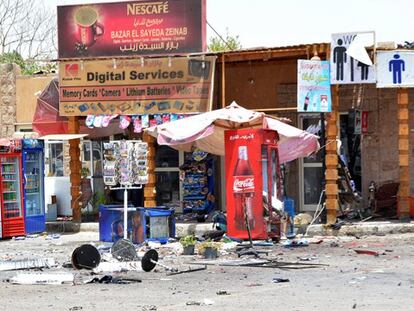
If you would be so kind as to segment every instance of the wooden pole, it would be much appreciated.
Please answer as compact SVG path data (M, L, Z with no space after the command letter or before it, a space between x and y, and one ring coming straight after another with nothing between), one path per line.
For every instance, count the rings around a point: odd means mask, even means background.
M327 141L325 159L326 168L325 175L326 184L325 187L327 218L327 224L332 224L336 222L338 206L338 187L337 183L338 177L338 170L337 137L338 130L337 126L339 102L339 85L332 85L332 112L327 114L327 122L326 135Z
M69 148L70 160L70 171L71 193L71 205L73 216L73 221L80 223L81 221L81 214L80 197L81 173L80 149L79 145L80 143L80 139L73 139L69 140L70 150ZM77 117L69 117L68 130L70 134L79 134L79 123Z
M225 88L225 61L224 52L222 55L221 69L222 67L222 75L221 79L222 81L221 85L222 89L222 100L221 98L222 103L222 107L223 109L226 105Z
M156 189L155 184L156 186L155 163L155 157L156 153L155 148L155 138L148 134L149 133L143 132L143 141L148 143L148 171L149 179L148 183L144 187L144 207L148 208L157 206L156 201Z
M399 183L400 181L398 196L398 211L400 220L409 220L410 218L409 212L410 208L409 195L409 179L410 174L409 167L410 163L409 148L409 120L408 97L408 92L407 88L399 88L397 93L398 103L398 116L399 130L398 134L399 168Z

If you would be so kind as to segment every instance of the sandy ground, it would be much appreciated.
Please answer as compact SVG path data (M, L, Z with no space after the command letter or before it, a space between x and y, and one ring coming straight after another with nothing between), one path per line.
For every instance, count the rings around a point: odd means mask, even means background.
M321 244L312 244L307 247L286 249L279 244L265 249L272 250L267 258L276 258L281 261L296 261L303 257L313 259L305 263L319 263L328 265L312 269L283 270L275 268L229 267L209 265L205 271L169 276L161 267L148 273L132 271L125 275L142 279L141 283L122 284L42 285L14 285L4 281L19 272L0 272L0 310L178 310L414 310L413 294L414 290L414 234L397 235L354 238L325 238ZM0 260L39 257L43 258L52 257L60 264L68 262L75 247L87 242L94 242L99 245L97 234L92 233L64 234L57 239L46 240L44 236L23 240L0 240ZM203 260L198 256L177 256L167 249L163 249L159 251L162 257L161 262L180 269L187 269L189 262ZM75 274L75 278L78 282L92 278L89 271L58 267L55 271L67 271ZM376 256L357 254L354 249L376 250L382 255ZM283 283L272 283L273 278L287 278L291 282ZM232 253L220 256L220 260L236 258Z

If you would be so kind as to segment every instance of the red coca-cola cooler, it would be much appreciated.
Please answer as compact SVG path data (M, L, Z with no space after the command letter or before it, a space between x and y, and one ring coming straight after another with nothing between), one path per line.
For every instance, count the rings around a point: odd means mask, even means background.
M239 129L225 131L225 150L227 217L227 223L228 235L235 238L248 239L247 224L250 228L252 239L280 238L280 219L269 206L281 198L280 171L277 142L278 136L277 131L261 129Z

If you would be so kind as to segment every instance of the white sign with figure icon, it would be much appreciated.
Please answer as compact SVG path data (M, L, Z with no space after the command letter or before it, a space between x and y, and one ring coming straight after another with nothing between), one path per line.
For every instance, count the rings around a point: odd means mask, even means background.
M377 69L377 87L380 88L411 87L414 87L414 51L400 50L395 50L391 51L378 51L376 59L377 59L376 65Z
M332 34L331 45L330 63L331 73L331 84L351 84L372 83L376 82L375 68L372 64L372 61L365 47L367 45L375 45L375 32L355 32L353 33L342 33Z

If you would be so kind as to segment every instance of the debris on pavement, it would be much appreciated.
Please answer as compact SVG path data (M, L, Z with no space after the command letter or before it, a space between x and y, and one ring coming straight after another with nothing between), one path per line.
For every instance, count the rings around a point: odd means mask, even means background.
M88 269L92 270L98 266L101 260L101 256L100 253L96 247L90 244L84 244L75 249L72 254L71 261L74 268L79 270L80 269Z
M309 242L305 239L301 238L303 239L295 240L287 240L282 243L283 246L287 248L290 247L304 247L309 246Z
M0 261L0 271L17 270L29 269L38 268L49 268L57 265L53 258L40 258L38 259L32 259L14 260Z
M71 273L20 273L15 276L7 280L12 284L31 285L57 285L69 283L73 284L74 280L74 275Z
M105 275L101 277L95 277L92 279L86 282L87 284L96 283L103 284L101 283L108 284L122 284L139 283L143 281L140 279L132 278L114 277L111 275Z
M188 273L200 271L206 270L207 269L207 265L202 266L204 267L196 268L192 268L190 267L186 270L180 270L168 272L167 275L174 275Z
M136 257L137 256L136 251L134 244L130 241L126 239L120 239L114 243L111 248L111 252L112 256L120 261L133 261Z
M220 290L215 293L218 295L230 295L230 293L225 290Z
M354 251L358 254L362 254L375 256L379 256L380 254L379 252L371 250L361 249L354 249Z
M281 278L277 277L272 279L272 283L281 283L290 282L290 280L286 278Z

